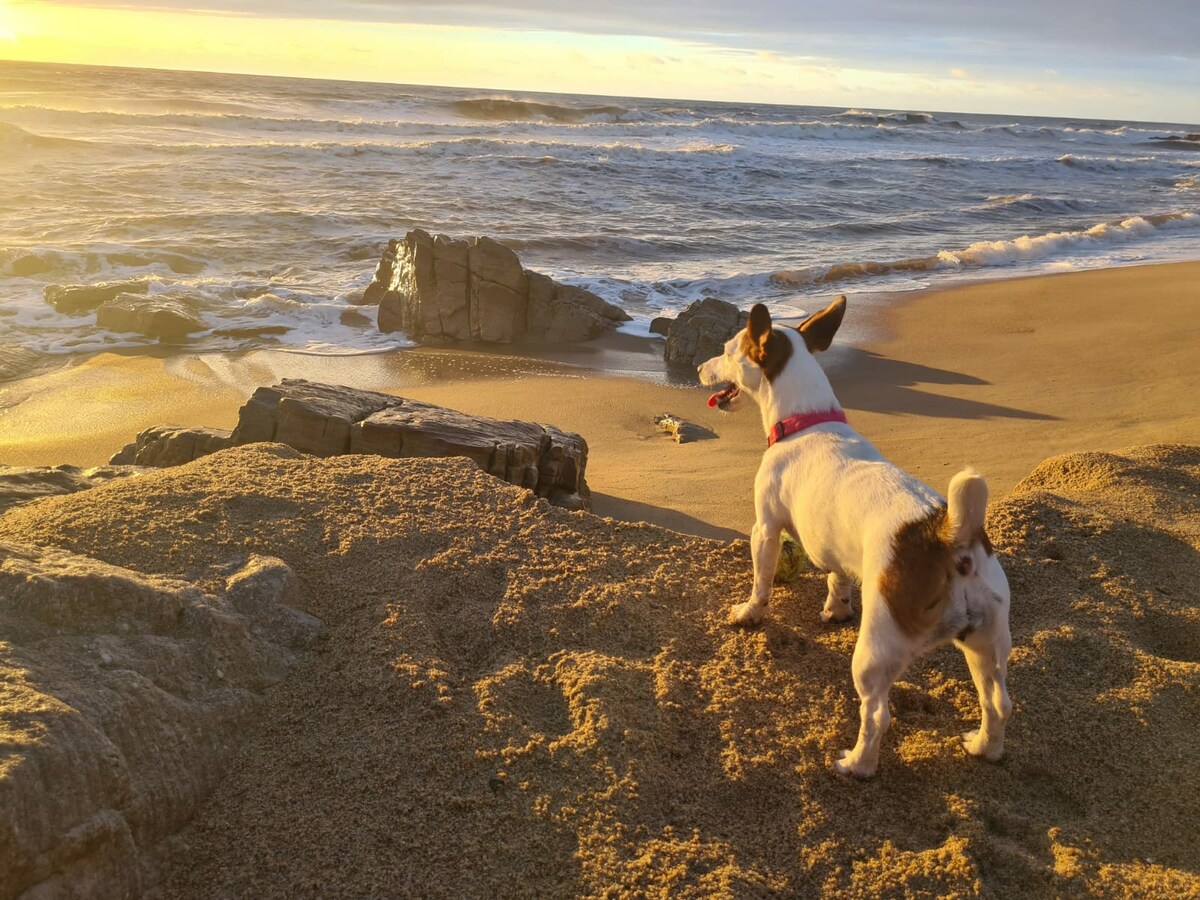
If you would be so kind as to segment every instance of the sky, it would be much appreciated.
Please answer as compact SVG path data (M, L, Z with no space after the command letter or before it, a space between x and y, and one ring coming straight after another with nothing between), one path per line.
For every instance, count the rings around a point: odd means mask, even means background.
M921 110L1067 116L1200 123L1200 0L1006 0L989 3L966 0L502 0L487 2L399 0L0 0L0 59L233 72L527 91L789 103Z

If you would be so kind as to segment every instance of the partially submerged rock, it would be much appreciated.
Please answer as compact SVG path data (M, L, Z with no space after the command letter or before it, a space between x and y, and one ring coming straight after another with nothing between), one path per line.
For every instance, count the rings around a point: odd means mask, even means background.
M297 577L280 560L252 557L216 595L180 580L146 575L61 550L0 542L0 835L0 897L133 897L143 890L142 855L186 824L221 778L267 688L279 682L321 629L319 620L280 604L298 601Z
M21 347L9 346L0 346L0 381L15 378L27 373L38 365L42 358L39 354Z
M110 464L110 465L87 468L65 465L49 467L12 467L0 465L0 512L12 506L49 496L55 496L92 488L116 479L142 474L147 470L141 466L131 465Z
M364 292L363 303L379 303L378 327L383 332L401 331L414 340L427 343L454 341L559 343L591 340L630 318L622 309L581 288L557 283L547 276L524 269L515 251L486 236L459 241L440 234L434 237L419 229L410 231L403 240L391 240L378 265L373 282Z
M240 411L238 424L232 432L208 428L158 426L145 430L111 460L115 463L134 463L145 466L171 466L190 461L227 447L260 442L277 442L320 457L359 453L393 457L466 457L494 476L531 490L566 508L590 508L590 493L586 484L587 442L580 435L543 424L470 415L447 408L382 393L288 378L275 386L258 388Z
M706 298L688 305L670 324L664 353L665 361L696 366L723 352L723 344L748 323L749 312L740 311L731 303L714 298Z
M73 314L91 311L122 294L145 294L150 287L147 280L129 280L118 282L103 282L90 285L62 285L54 284L46 286L44 293L45 300L60 313Z
M97 323L100 327L119 332L135 332L161 340L176 341L185 339L188 334L206 329L203 321L180 300L164 296L146 296L130 293L122 293L100 305L97 311Z

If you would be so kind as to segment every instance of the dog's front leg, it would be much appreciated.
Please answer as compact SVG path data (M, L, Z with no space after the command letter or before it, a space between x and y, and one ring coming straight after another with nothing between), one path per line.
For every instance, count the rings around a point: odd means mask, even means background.
M754 573L754 581L751 599L734 607L730 616L731 623L744 626L751 626L759 624L765 616L779 559L780 547L781 527L764 525L761 520L754 525L751 535L751 548Z

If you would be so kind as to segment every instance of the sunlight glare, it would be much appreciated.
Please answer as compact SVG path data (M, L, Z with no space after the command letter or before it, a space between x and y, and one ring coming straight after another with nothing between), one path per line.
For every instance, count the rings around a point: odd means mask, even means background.
M15 16L7 0L0 0L0 41L11 42L15 42L18 36L17 33Z

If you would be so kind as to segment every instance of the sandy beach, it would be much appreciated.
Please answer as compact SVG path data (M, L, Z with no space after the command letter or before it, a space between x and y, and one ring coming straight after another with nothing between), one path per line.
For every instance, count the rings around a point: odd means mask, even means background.
M941 490L960 466L971 464L987 476L994 496L1002 496L1040 461L1054 453L1115 449L1140 443L1196 440L1200 433L1200 383L1196 349L1200 344L1200 262L1122 268L971 284L940 291L851 303L848 319L875 338L858 347L837 346L826 355L826 368L851 421L891 458ZM668 384L657 342L619 336L536 358L488 352L424 349L385 354L327 358L263 350L239 356L98 356L48 374L0 385L0 463L12 465L101 464L143 428L165 423L233 427L238 408L255 387L294 376L395 393L479 414L542 421L583 434L591 447L588 474L596 514L632 521L648 521L687 533L726 539L746 535L752 523L751 487L763 440L760 419L752 407L733 415L710 411L703 388ZM653 427L653 417L670 411L712 430L716 438L677 446Z

